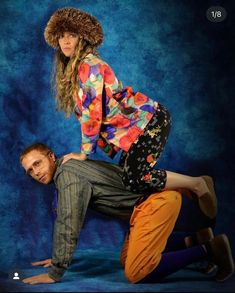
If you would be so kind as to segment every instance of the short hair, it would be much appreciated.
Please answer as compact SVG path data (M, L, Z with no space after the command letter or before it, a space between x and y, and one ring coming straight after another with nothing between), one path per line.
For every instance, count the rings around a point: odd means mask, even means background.
M46 144L40 143L35 143L27 147L21 152L20 157L20 163L22 163L23 158L29 153L34 150L36 150L42 153L43 154L47 154L51 152L53 152L50 147L49 148Z

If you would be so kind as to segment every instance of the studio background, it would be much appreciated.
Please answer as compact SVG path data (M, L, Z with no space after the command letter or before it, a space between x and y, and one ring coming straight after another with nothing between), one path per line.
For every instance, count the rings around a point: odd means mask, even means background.
M54 50L45 43L43 34L45 26L51 15L56 9L67 6L77 7L90 13L99 19L104 31L104 41L99 50L103 59L109 63L124 86L131 85L135 91L140 91L166 106L172 114L173 124L171 133L163 155L159 162L159 167L172 171L195 176L208 174L215 179L219 208L216 226L216 233L226 232L229 237L234 251L235 247L234 230L235 226L234 159L234 113L235 109L234 94L234 55L235 49L234 10L234 1L218 1L128 0L90 0L84 1L66 0L62 1L0 0L0 68L1 72L0 85L0 136L1 140L0 163L1 168L0 189L0 271L16 266L23 266L36 259L50 258L53 220L50 203L53 195L53 187L40 185L30 180L24 173L19 163L19 155L23 148L36 141L47 143L58 155L80 151L80 126L74 116L66 120L64 114L55 110L55 103L51 87L51 78ZM109 249L120 248L123 240L123 226L120 222L99 217L95 218L95 213L89 212L79 243L79 249L92 248ZM206 20L206 10L212 5L222 5L228 12L227 19L219 24ZM92 159L111 161L99 149ZM113 162L119 161L117 156Z

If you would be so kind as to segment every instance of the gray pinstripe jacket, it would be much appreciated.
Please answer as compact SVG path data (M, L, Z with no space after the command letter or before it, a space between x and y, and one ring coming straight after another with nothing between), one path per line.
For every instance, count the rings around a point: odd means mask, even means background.
M52 265L49 271L49 276L58 282L61 279L72 259L72 255L76 248L77 242L85 217L88 206L96 210L109 215L125 219L129 219L136 201L143 195L135 194L125 189L121 179L122 170L119 166L105 162L88 160L83 161L71 160L62 165L62 158L57 160L57 168L53 178L58 192L58 199L57 216L54 227Z

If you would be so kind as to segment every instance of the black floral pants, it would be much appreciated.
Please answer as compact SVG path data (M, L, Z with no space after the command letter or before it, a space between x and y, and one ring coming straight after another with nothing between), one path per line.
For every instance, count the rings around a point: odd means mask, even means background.
M155 113L145 128L143 134L138 137L131 147L128 152L123 152L121 156L119 164L123 167L123 173L122 180L127 189L145 194L147 194L164 189L166 181L166 170L154 169L154 168L165 146L171 127L171 118L169 113L162 105L158 104L158 107Z

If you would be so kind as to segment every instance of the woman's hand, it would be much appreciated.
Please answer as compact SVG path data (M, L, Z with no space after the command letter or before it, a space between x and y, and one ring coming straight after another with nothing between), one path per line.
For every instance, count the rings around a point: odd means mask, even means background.
M62 162L62 164L63 164L69 160L72 159L80 160L82 161L87 159L87 158L86 154L78 153L70 153L66 155L65 154Z

